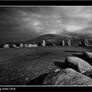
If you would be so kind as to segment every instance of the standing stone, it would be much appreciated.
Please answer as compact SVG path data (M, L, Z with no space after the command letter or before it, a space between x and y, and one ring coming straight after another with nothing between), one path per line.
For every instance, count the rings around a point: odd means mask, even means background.
M46 46L46 42L47 41L43 40L42 45L44 48Z
M18 47L23 48L24 47L23 43L20 43L20 46Z
M6 44L2 47L5 48L9 48L9 44Z
M30 48L32 45L33 44L28 44L28 48Z
M88 40L86 39L84 39L85 46L88 46Z
M62 42L62 46L65 46L65 43L63 39Z
M71 40L69 38L67 42L68 46L71 46Z
M14 44L12 46L15 48L20 48Z
M26 48L29 46L25 43L24 46Z

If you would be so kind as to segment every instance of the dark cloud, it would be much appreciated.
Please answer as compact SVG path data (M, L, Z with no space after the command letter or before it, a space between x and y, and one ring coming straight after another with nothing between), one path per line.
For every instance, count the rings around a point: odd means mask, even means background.
M52 7L48 6L40 7L42 6L28 7L20 7L14 6L12 7L0 7L0 42L7 40L28 40L32 38L37 36L38 35L49 33L57 34L62 35L68 32L75 33L83 34L85 31L85 34L92 34L91 28L92 22L92 7L74 6L71 7L67 6L60 7L60 6L55 7L55 6Z

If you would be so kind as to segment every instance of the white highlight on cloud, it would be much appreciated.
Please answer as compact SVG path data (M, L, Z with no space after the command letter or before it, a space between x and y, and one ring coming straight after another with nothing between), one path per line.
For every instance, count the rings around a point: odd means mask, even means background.
M87 21L88 19L90 22L90 18L92 21L92 7L86 7L80 6L82 7L76 7L75 10L71 11L70 9L70 12L68 14L69 17L74 18L78 18L83 19ZM73 6L72 8L74 8Z
M88 28L90 26L86 23L83 23L75 21L70 21L65 24L64 25L65 30L68 32L78 32L76 33L83 31L83 29Z
M74 17L84 18L87 19L92 18L92 12L89 10L87 10L83 12L82 11L78 13L76 13L73 15L71 16Z
M46 33L49 34L58 34L58 30L54 29L50 29L52 30L46 30Z
M42 25L40 21L34 21L33 24L34 26L38 26Z
M48 13L47 10L45 14L44 15L45 10L42 14L40 9L40 14L38 10L37 13L23 11L24 12L20 14L24 15L22 17L22 21L23 23L20 24L27 28L31 30L32 29L34 29L34 31L40 34L41 33L48 33L59 34L65 31L68 32L76 32L83 33L84 29L88 28L87 29L87 31L90 25L91 27L92 22L91 24L92 20L92 10L91 10L92 8L88 7L90 8L78 6L74 7L76 6L71 6L73 7L53 7L54 11L53 9L53 13L50 8L50 11L48 7ZM49 12L51 11L52 13ZM42 8L43 10L43 7Z
M75 32L79 31L83 29L83 27L75 25L66 25L64 28L67 30L65 31L71 32Z

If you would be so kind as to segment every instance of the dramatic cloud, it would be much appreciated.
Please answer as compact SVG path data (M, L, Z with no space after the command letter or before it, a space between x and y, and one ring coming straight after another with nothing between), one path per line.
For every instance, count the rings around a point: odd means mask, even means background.
M43 7L39 6L35 7L30 6L28 7L1 7L0 10L0 29L1 39L8 39L6 38L13 39L30 39L38 35L45 34L51 34L49 33L55 34L64 35L62 34L69 33L85 34L89 34L92 35L92 7L90 6L50 6L52 7L48 6Z
M26 11L23 7L24 10L20 10L21 19L22 23L21 25L23 25L23 26L29 29L32 29L39 34L48 33L53 33L57 34L62 33L65 31L70 32L75 32L79 31L77 32L81 31L80 32L84 30L84 29L89 27L90 26L91 26L92 17L91 19L92 13L92 8L90 7L79 6L77 7L78 6L74 7L75 6L69 7L62 7L58 6L60 7L32 7L32 10L30 6L29 10ZM25 26L23 24L24 21L25 25ZM28 9L28 7L26 8ZM92 33L91 31L90 33Z

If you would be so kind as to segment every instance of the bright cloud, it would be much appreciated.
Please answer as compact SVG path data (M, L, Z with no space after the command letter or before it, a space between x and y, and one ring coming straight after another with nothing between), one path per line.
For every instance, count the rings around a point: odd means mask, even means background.
M59 34L65 31L70 32L78 32L82 33L83 30L86 29L88 30L90 28L88 27L92 25L92 9L91 7L75 6L77 7L73 6L69 7L70 6L64 7L66 6L62 7L58 6L59 7L54 7L50 9L49 8L48 6L47 11L45 7L45 11L43 7L40 7L40 12L38 8L37 12L29 11L25 12L27 11L23 11L19 12L21 13L21 22L20 26L21 25L24 27L28 28L29 30L34 29L34 31L40 33L38 34L43 33L48 33ZM46 14L45 12L46 10Z
M66 31L72 32L76 32L82 30L83 28L83 27L75 25L66 25L65 27Z

